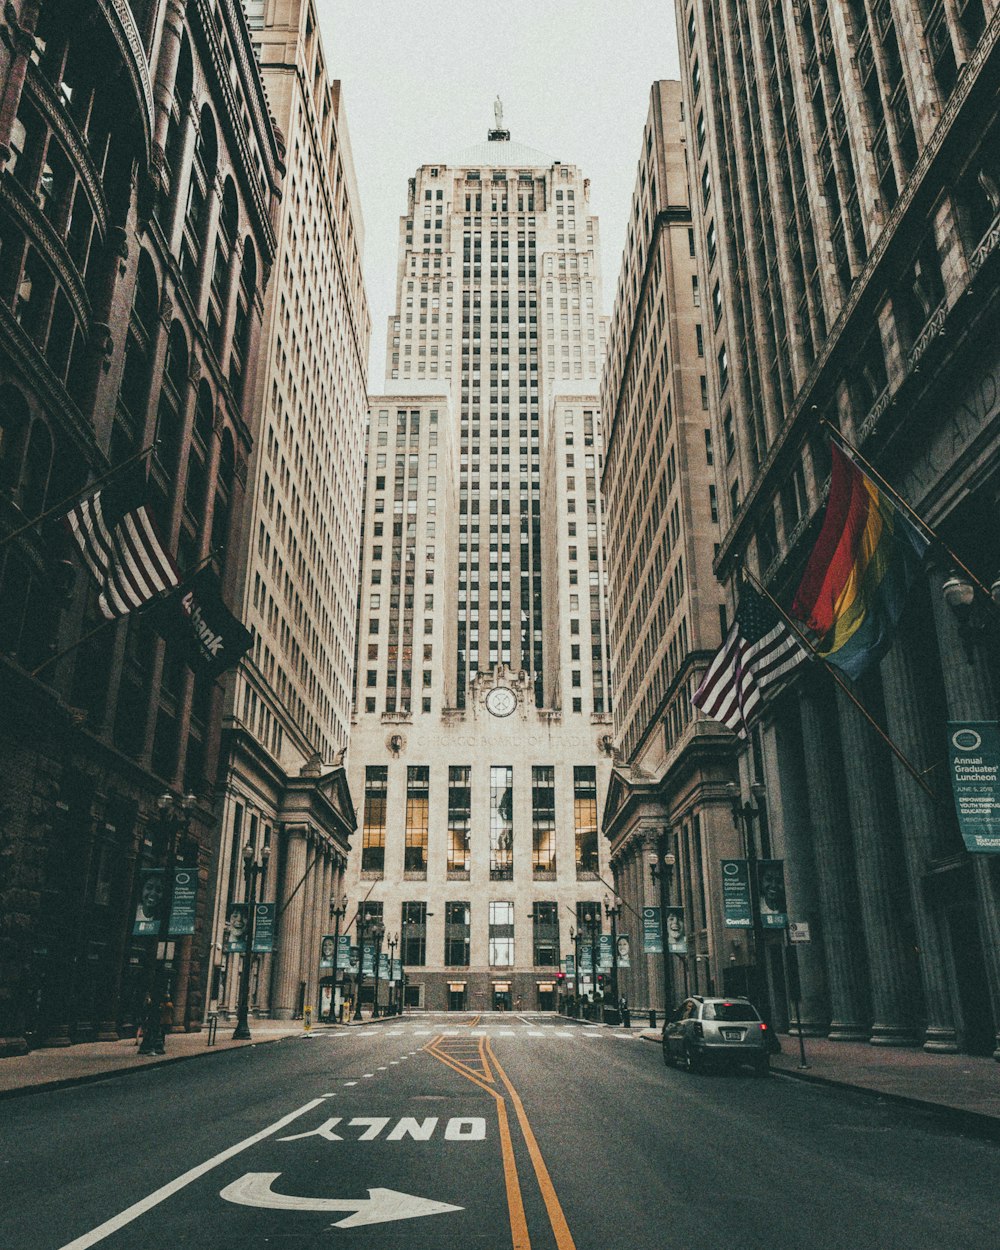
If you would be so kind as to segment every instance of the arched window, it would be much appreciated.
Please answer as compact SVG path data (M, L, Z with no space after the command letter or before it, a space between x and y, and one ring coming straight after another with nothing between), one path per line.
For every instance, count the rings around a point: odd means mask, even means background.
M251 239L247 238L244 245L244 252L230 354L229 378L232 389L238 400L241 396L242 380L250 344L251 314L257 278L256 256Z
M186 340L180 322L176 321L171 325L159 400L157 419L157 442L156 459L168 479L172 480L178 469L180 449L183 435L184 413L187 388L188 352Z
M193 296L197 296L197 278L200 259L204 250L208 216L207 206L217 166L218 150L215 122L210 109L205 104L201 111L185 211L184 231L180 259L181 275Z
M196 528L200 526L206 501L207 473L208 454L211 443L213 420L213 404L211 392L207 384L202 383L199 393L193 432L188 455L188 468L185 495L185 512Z
M235 187L231 178L227 178L224 189L221 214L215 244L215 254L213 263L209 304L207 318L209 337L217 357L221 356L223 347L223 336L228 290L228 281L232 251L238 228L238 202Z
M126 428L118 432L119 443L115 451L116 458L128 448L137 446L143 435L149 399L152 351L159 304L159 292L155 270L149 255L141 250L125 349L125 360L119 394L119 412L124 416Z

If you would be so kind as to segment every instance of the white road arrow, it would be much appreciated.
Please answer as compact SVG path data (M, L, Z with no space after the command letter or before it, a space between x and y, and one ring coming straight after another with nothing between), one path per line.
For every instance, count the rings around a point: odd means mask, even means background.
M241 1205L280 1210L335 1212L353 1212L347 1218L334 1222L335 1227L348 1228L458 1211L464 1208L384 1188L369 1188L367 1199L334 1199L293 1196L273 1192L271 1187L281 1173L248 1173L221 1191L220 1196L227 1201Z

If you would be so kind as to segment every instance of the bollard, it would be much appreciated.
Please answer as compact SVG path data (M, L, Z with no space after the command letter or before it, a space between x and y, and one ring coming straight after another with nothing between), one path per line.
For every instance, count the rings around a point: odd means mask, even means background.
M216 1044L216 1036L218 1024L218 1013L210 1013L207 1018L207 1025L208 1025L206 1046L211 1046Z
M310 1033L312 1029L312 1008L310 1004L303 1007L303 1016L304 1030L306 1033Z
M657 1014L655 1009L650 1009L649 1014L649 1026L652 1030L656 1028L656 1014Z

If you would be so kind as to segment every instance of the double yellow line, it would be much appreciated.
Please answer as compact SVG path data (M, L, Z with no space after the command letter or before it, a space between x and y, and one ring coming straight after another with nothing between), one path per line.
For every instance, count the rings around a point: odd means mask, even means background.
M477 1049L478 1067L473 1067L444 1048L444 1035L438 1035L422 1049L492 1097L497 1111L513 1250L530 1250L531 1246L507 1109L507 1104L503 1093L496 1089L496 1073L510 1097L528 1151L554 1236L557 1250L575 1250L575 1244L546 1165L519 1095L493 1052L488 1038L480 1038Z

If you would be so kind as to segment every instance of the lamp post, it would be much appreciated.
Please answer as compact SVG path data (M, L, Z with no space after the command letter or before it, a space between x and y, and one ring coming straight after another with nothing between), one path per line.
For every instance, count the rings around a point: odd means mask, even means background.
M391 1016L397 1014L395 1001L396 993L394 974L394 956L400 941L399 934L395 933L386 938L389 949L389 994L387 1014Z
M672 969L669 950L669 937L667 927L667 910L670 905L670 892L672 871L676 858L668 849L671 830L668 825L659 835L657 841L657 851L650 856L650 871L653 882L658 885L659 891L664 1003L664 1015L667 1020L672 1007L674 994Z
M379 970L382 942L385 930L381 922L376 921L372 929L373 938L375 942L374 959L374 985L372 1018L378 1018L380 1014L378 998L379 984Z
M369 924L368 916L364 913L363 906L359 906L357 915L358 959L357 987L355 1007L353 1018L356 1022L362 1019L361 1002L364 977L364 955L365 947L364 936Z
M763 962L764 943L759 904L757 874L757 850L754 832L754 825L764 812L763 806L765 791L763 784L755 781L750 788L757 805L749 800L741 803L739 788L735 782L730 782L727 787L731 805L734 826L740 831L747 865L751 912L751 925L753 952L751 998L766 1020L770 1023L769 997L766 990L766 977Z
M188 828L191 814L197 802L196 795L189 793L180 797L168 791L160 795L156 801L163 850L161 862L164 876L161 896L159 925L151 948L143 1020L143 1040L138 1053L145 1055L165 1053L165 1024L163 1018L163 1006L168 998L163 962L160 958L160 947L165 949L169 931L169 921L173 900L173 869L176 859L177 843L180 833Z
M574 945L574 1015L579 1017L580 979L579 954L579 944L580 932L572 925L569 930L569 935Z
M250 973L255 925L255 911L257 878L265 875L270 855L270 846L265 843L258 856L252 843L248 841L243 849L243 864L247 907L246 946L241 967L238 1003L237 1023L233 1033L233 1040L251 1040L248 1020Z
M339 904L332 897L330 903L330 914L335 920L335 933L331 979L331 995L328 1016L328 1022L334 1022L337 988L340 926L341 919L345 915L347 908L347 898L345 893Z
M613 903L606 894L604 901L604 913L611 920L612 940L612 991L613 1003L617 1009L619 1002L619 976L617 938L617 922L622 913L622 903L616 894Z

